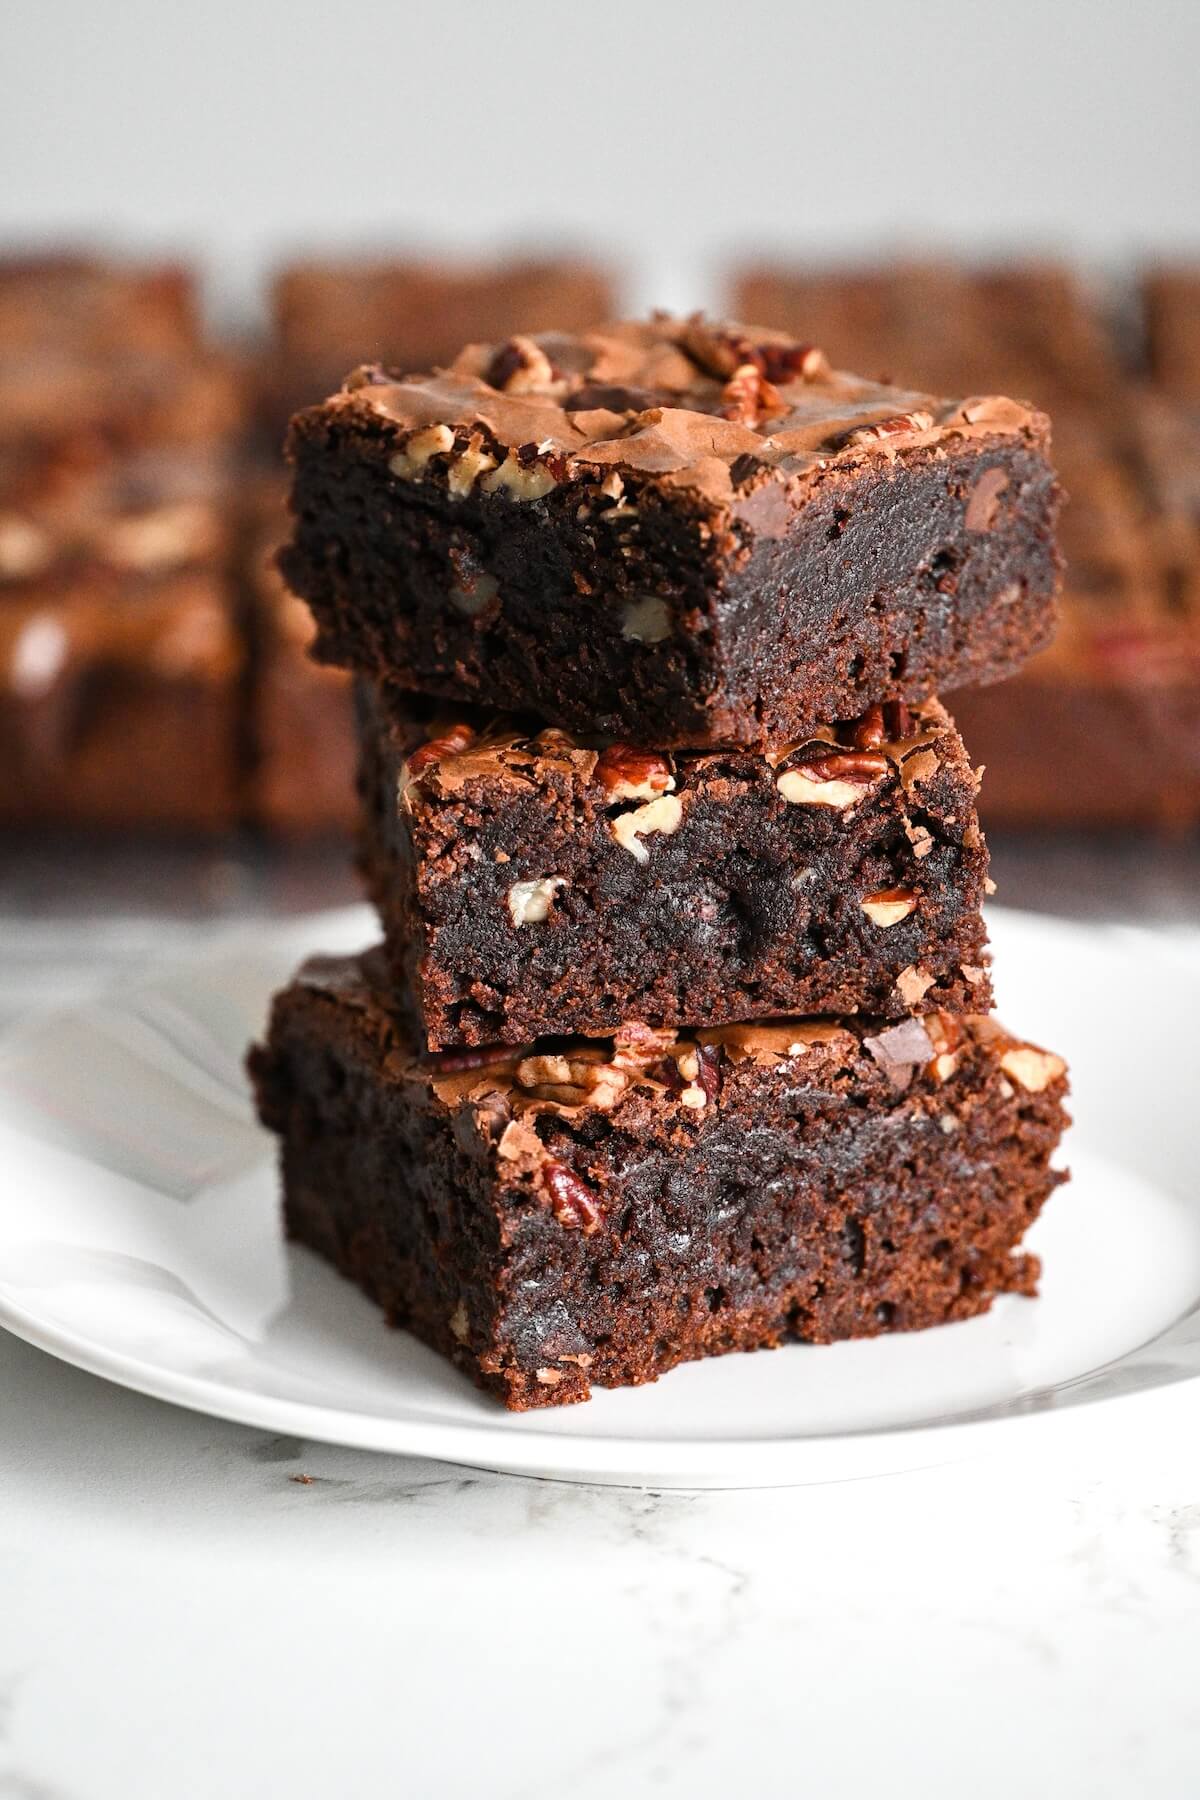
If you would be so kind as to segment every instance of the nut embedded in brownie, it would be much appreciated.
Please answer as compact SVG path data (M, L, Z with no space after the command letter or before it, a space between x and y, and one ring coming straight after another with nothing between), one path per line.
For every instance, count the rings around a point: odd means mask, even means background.
M769 331L662 317L576 335L550 333L467 350L445 374L394 380L377 368L359 369L334 398L297 416L291 434L295 531L282 566L318 618L317 654L407 690L535 714L552 724L655 749L785 741L889 699L922 700L940 688L1002 678L1050 639L1059 567L1054 535L1057 495L1043 416L1009 399L940 400L833 373L818 350Z
M1059 1057L1013 1039L989 1018L935 1014L886 1026L836 1020L724 1026L687 1034L636 1027L605 1041L558 1039L517 1049L459 1051L425 1058L375 958L314 960L276 1000L266 1043L250 1053L262 1121L280 1137L287 1230L357 1282L386 1312L516 1410L587 1399L591 1387L646 1383L684 1360L800 1340L820 1343L972 1317L1005 1292L1033 1293L1038 1262L1017 1247L1061 1176L1048 1166L1064 1124L1065 1067Z
M362 822L359 858L384 925L395 978L410 983L429 1048L523 1041L552 1031L602 1035L633 1019L652 1026L698 1025L795 1013L866 1013L891 1020L919 1010L982 1011L992 1003L981 909L988 859L975 814L977 779L950 718L935 700L910 708L894 702L771 751L647 752L619 744L582 744L564 733L493 716L438 715L433 706L397 696L386 711L374 686L360 684Z

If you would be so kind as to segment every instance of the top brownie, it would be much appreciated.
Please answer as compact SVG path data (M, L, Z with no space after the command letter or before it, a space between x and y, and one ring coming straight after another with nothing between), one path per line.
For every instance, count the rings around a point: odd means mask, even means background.
M397 688L537 713L552 724L658 748L772 743L890 699L920 701L939 689L1004 678L1052 636L1059 570L1054 530L1058 499L1045 416L1009 398L936 399L833 372L819 350L769 330L662 316L571 335L549 333L467 348L445 373L399 378L374 365L353 372L338 395L296 416L292 430L294 536L281 566L317 616L317 657L381 677Z

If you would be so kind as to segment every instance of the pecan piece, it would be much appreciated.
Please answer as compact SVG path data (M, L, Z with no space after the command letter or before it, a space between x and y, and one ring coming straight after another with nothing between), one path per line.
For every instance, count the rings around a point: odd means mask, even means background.
M550 390L557 385L565 385L564 379L541 347L532 337L519 335L511 338L496 350L484 376L488 384L501 391L513 394Z
M648 863L650 852L641 839L652 834L670 835L679 829L683 818L683 807L679 797L671 793L663 793L630 812L619 814L609 822L608 830L611 836L640 863Z
M697 1053L697 1071L694 1079L696 1084L703 1092L707 1102L714 1103L721 1091L722 1077L718 1047L710 1044L700 1046Z
M507 906L513 926L518 929L527 924L544 922L549 916L556 894L567 885L565 878L555 876L516 882L510 887L507 894Z
M893 740L901 740L909 736L912 730L912 717L909 707L904 701L896 699L886 702L883 708L884 723L889 737Z
M754 426L764 417L777 416L787 411L787 407L772 384L755 362L748 361L737 366L722 388L718 415L734 422Z
M852 430L847 435L845 441L848 446L858 444L885 443L892 438L925 433L931 429L934 422L932 414L919 410L895 415Z
M864 897L861 902L861 909L874 924L885 929L897 924L913 912L917 904L917 896L912 889L900 885L877 891Z
M1026 1092L1042 1092L1050 1083L1062 1077L1066 1071L1066 1065L1062 1058L1027 1045L1019 1045L1005 1051L1000 1058L1000 1065Z
M764 374L771 383L784 383L798 379L809 380L828 369L827 360L822 351L814 345L803 343L786 344L769 343L759 346Z
M851 750L843 752L826 752L803 758L778 776L776 786L785 800L794 804L823 805L846 811L864 797L864 791L888 772L888 757L874 751Z
M542 1166L542 1180L550 1201L550 1208L557 1222L566 1228L582 1230L585 1236L591 1235L599 1228L603 1217L596 1195L575 1173L559 1161L549 1160Z
M602 752L597 762L594 773L609 800L636 799L650 800L673 789L675 785L669 763L662 755L615 742Z
M845 781L861 785L869 785L888 770L888 758L874 751L849 751L819 754L812 757L804 756L793 766L802 768L815 779Z
M810 379L827 367L826 359L814 345L784 341L756 343L743 332L711 325L699 313L687 320L680 339L680 347L708 374L727 381L744 365L750 365L769 383L780 383L800 379Z
M882 707L877 704L871 706L857 719L851 723L850 730L851 742L856 749L864 751L875 751L884 742L885 734L884 716Z
M409 778L415 778L431 766L465 751L475 736L473 728L463 723L456 723L451 725L438 735L428 740L411 753L407 760L407 770Z
M666 601L659 596L646 595L625 603L622 616L622 636L635 642L650 644L662 642L671 635L672 627L670 611Z
M664 1059L651 1073L687 1108L699 1110L716 1101L721 1089L722 1079L718 1048L712 1045L699 1045L685 1041L674 1054Z

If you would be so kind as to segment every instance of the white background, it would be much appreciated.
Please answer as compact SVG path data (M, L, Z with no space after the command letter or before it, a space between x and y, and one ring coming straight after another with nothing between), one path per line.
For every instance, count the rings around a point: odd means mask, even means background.
M785 0L615 0L589 6L565 0L321 0L208 0L9 0L0 52L0 239L113 229L136 242L172 243L210 257L222 293L244 300L258 265L300 244L396 240L468 248L569 239L622 259L636 300L689 301L728 251L775 245L851 249L879 242L1011 244L1105 257L1200 244L1199 6L1195 0L915 0L813 5Z

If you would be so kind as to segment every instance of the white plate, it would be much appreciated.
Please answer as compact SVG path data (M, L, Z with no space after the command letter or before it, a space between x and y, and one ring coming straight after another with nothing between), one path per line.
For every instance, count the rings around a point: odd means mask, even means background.
M168 1401L290 1434L524 1473L661 1486L750 1485L838 1479L961 1456L1002 1431L1064 1429L1111 1418L1113 1401L1175 1400L1200 1373L1200 1132L1192 1021L1200 1015L1200 967L1166 944L1129 931L1095 931L997 911L991 922L1004 1013L1020 1032L1066 1053L1073 1064L1076 1124L1068 1149L1076 1179L1054 1197L1031 1239L1046 1264L1040 1299L1004 1298L987 1318L906 1337L720 1359L678 1369L651 1388L598 1393L587 1406L511 1416L406 1334L388 1331L373 1307L314 1257L281 1243L272 1144L253 1123L240 1066L245 1046L264 1020L268 996L308 950L353 948L371 936L371 917L361 908L283 926L267 924L84 1011L33 1025L0 1051L0 1325L74 1364Z

